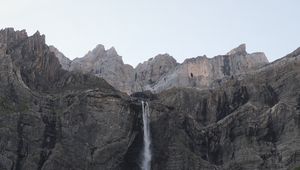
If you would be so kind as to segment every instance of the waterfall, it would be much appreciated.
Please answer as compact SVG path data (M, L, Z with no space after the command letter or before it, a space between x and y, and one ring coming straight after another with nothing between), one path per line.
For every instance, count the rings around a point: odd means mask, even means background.
M149 119L150 115L149 110L149 106L148 102L146 102L142 101L143 120L143 130L144 136L143 134L144 143L142 157L142 170L150 170L151 168L151 151L150 147L151 143L150 130Z

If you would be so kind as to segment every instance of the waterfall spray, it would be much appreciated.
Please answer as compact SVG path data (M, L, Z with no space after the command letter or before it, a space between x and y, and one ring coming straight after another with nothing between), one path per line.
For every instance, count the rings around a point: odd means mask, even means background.
M151 143L150 130L149 119L150 115L149 110L149 106L148 102L146 102L142 101L143 120L143 131L144 135L143 137L144 141L143 152L142 157L143 155L142 166L142 170L150 170L151 168L151 152L150 147Z

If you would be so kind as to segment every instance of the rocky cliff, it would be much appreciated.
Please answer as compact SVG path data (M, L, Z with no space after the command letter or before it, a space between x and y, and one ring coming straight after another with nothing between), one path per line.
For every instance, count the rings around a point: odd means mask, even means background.
M220 76L214 79L222 81L215 84L208 81L207 86L202 85L182 87L175 86L154 95L149 91L135 93L130 96L115 89L103 79L93 75L86 65L80 65L82 60L90 60L100 57L91 53L78 61L78 67L86 68L85 73L76 70L74 65L74 71L67 71L67 67L62 67L57 57L59 53L45 44L45 36L37 33L29 37L25 31L16 31L11 28L0 30L0 170L71 170L139 170L143 141L141 113L141 100L148 101L150 108L151 147L153 158L151 162L152 170L182 170L215 169L234 170L271 169L280 170L300 167L300 55L299 49L279 60L265 65L266 61L262 54L247 54L242 46L225 55L209 59L202 57L188 60L180 64L167 55L163 57L166 61L156 63L156 57L139 66L141 70L150 70L133 77L153 88L156 83L146 81L150 76L157 82L182 67L198 69L196 65L203 62L219 61L220 69L211 63L207 69ZM115 51L105 50L100 47L99 51L106 56L116 55ZM195 77L207 75L203 68ZM224 63L228 57L230 70ZM235 57L242 58L238 63ZM111 60L119 60L113 56Z
M164 90L169 89L173 87L185 87L204 88L208 88L214 85L219 85L225 80L231 77L231 76L243 74L250 72L268 63L266 56L262 53L255 53L249 54L246 52L246 48L244 44L243 44L224 55L222 55L211 58L207 58L206 56L200 56L195 58L187 59L173 70L164 75L154 86L150 89L155 92L160 92Z
M25 31L15 31L11 29L5 29L0 31L0 105L0 170L56 170L71 169L75 170L84 169L120 169L124 156L138 131L136 127L137 112L129 97L116 90L105 81L89 74L72 73L62 69L57 58L45 43L45 37L38 33L28 37Z
M152 136L155 144L153 148L156 156L153 161L157 163L155 168L178 170L183 169L274 169L293 169L299 165L300 157L300 123L299 119L300 113L300 86L299 82L300 76L300 52L289 59L284 59L286 62L278 61L273 63L265 67L258 72L248 74L244 78L234 77L225 83L222 87L206 90L197 90L189 88L175 88L162 92L152 104ZM157 106L168 109L166 111L162 111Z
M107 50L106 51L104 45L98 45L93 50L88 52L85 56L81 58L77 58L72 61L67 58L57 49L53 46L50 46L50 51L54 52L61 64L63 69L70 71L85 73L89 73L104 79L114 87L119 90L125 92L129 94L136 92L145 90L149 90L161 77L167 74L170 70L174 69L177 64L176 60L168 54L160 54L137 66L135 69L131 66L127 64L124 64L121 56L119 56L114 47Z
M55 54L55 55L58 59L61 65L64 70L70 70L71 64L71 60L68 58L61 52L56 48L53 46L49 46L49 50Z
M133 68L129 65L123 63L122 57L118 55L114 47L107 50L106 51L103 45L98 45L96 48L89 52L82 58L77 58L72 61L68 70L84 73L90 73L102 78L103 78L114 87L124 92L131 93L131 86L133 79L134 74L133 72Z
M160 54L152 58L149 59L149 60L139 64L135 69L135 76L134 85L132 91L133 92L143 91L148 90L152 90L152 86L153 86L164 76L170 72L172 72L178 64L176 60L171 56L168 54Z
M206 88L220 84L226 79L233 75L238 75L253 71L268 63L268 61L264 53L259 52L250 54L247 53L245 44L243 44L224 55L222 55L211 58L204 56L194 58L186 59L182 64L178 64L174 58L168 54L160 54L140 64L134 69L130 66L123 63L122 59L113 48L106 51L103 45L99 45L92 51L88 53L85 57L76 59L71 62L64 57L62 53L57 52L57 50L52 50L56 53L63 68L67 70L73 70L85 73L91 73L99 77L102 77L114 87L129 94L135 92L149 90L156 93L174 87L183 87Z

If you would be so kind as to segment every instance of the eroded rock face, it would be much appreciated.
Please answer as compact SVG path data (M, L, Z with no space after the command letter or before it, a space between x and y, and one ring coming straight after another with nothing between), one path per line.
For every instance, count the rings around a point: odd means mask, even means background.
M107 81L114 87L129 94L141 91L150 90L156 93L174 87L183 87L204 88L219 85L230 76L244 74L257 69L264 65L268 64L268 60L264 54L259 52L250 54L246 53L246 45L243 44L224 55L217 56L213 58L207 58L206 56L202 56L195 58L186 59L182 64L178 64L176 60L171 56L167 54L161 54L144 62L139 64L135 69L129 65L124 64L122 58L117 53L114 48L106 51L103 45L99 45L92 51L88 53L85 57L76 59L69 64L69 61L65 59L61 53L57 52L57 50L53 50L58 56L60 62L65 69L86 73L90 73L103 78Z
M123 63L122 57L118 55L114 47L106 51L104 45L98 45L96 48L89 52L82 58L77 58L72 61L67 58L53 46L50 47L50 50L55 53L61 64L63 69L73 71L92 74L102 78L106 80L110 84L117 89L128 94L135 92L147 90L152 90L152 86L159 81L161 77L165 75L176 67L177 63L175 59L171 56L167 54L161 54L154 57L143 63L138 65L135 69L131 66Z
M134 108L135 104L125 95L116 90L103 80L94 76L80 73L71 73L62 69L57 58L45 43L44 36L37 33L29 37L23 31L19 32L12 29L0 30L0 41L1 45L0 52L0 136L0 170L67 170L71 169L78 170L87 169L91 170L106 169L122 169L122 165L126 163L124 159L130 145L137 134L138 130L135 126L138 118L138 111Z
M233 76L247 73L257 69L262 66L268 63L266 56L262 53L256 53L248 54L245 49L245 45L242 45L232 50L226 55L217 56L213 58L207 58L206 56L202 56L195 58L187 59L173 70L160 79L152 88L153 92L158 92L175 87L185 87L204 88L208 88L214 85L219 85L225 80Z
M38 32L32 36L27 36L26 31L15 31L11 29L0 30L0 170L100 170L140 170L140 157L143 143L141 113L142 115L141 100L146 100L150 103L152 149L153 157L151 164L152 170L178 170L219 169L232 170L273 169L277 170L288 169L293 169L300 166L300 54L299 49L279 60L264 66L258 65L266 60L258 54L246 54L243 45L224 56L220 56L210 59L203 57L188 60L178 66L170 56L157 57L158 61L165 60L165 62L159 62L161 70L153 69L156 62L156 57L140 68L146 72L139 78L146 83L148 78L155 77L154 81L159 82L164 77L169 76L169 72L183 66L189 70L197 71L194 76L209 77L211 73L207 73L217 62L222 67L212 73L221 77L222 82L210 88L192 88L188 83L186 87L175 87L155 94L150 91L134 93L130 96L115 89L103 79L90 74L86 74L76 71L69 72L62 67L54 51L45 44L45 37ZM101 48L95 50L95 54L103 53L108 56L116 56L114 50L109 52ZM85 60L91 60L100 56L90 54ZM224 60L227 56L229 68L224 68ZM246 56L257 56L257 59L249 60ZM155 87L156 83L152 83L149 88ZM199 69L198 65L208 65ZM247 61L249 65L239 64ZM242 59L235 59L238 55ZM196 82L196 86L203 84ZM255 63L249 68L251 62Z
M300 165L300 133L299 124L300 112L299 108L300 82L300 55L293 52L293 57L284 59L284 63L280 61L275 62L263 68L262 71L248 74L242 79L235 77L228 81L221 87L208 90L197 90L193 88L175 88L162 92L157 96L157 100L153 100L150 105L151 109L153 149L154 156L152 166L153 169L179 170L186 169L250 169L292 169Z
M118 55L116 51L113 47L107 50L106 51L103 45L98 45L96 48L89 52L82 58L77 58L72 61L68 70L85 73L93 74L104 79L115 88L127 93L131 93L132 83L134 76L134 72L133 68L129 65L123 63L122 57Z
M134 89L131 91L135 92L148 90L152 90L152 86L156 84L160 79L168 73L172 71L178 64L174 58L168 54L160 54L155 57L148 60L143 63L140 64L135 68L135 72Z
M56 48L53 46L49 46L49 50L55 54L55 55L58 59L61 65L64 70L70 70L71 64L71 60L69 59L61 52Z

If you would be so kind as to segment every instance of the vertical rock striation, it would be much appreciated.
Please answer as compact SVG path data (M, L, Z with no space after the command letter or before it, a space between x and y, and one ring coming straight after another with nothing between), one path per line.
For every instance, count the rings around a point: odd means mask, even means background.
M200 57L189 59L179 65L170 55L160 55L138 66L135 71L131 66L127 74L121 58L114 49L106 50L100 45L83 58L72 60L68 68L69 60L52 47L45 45L45 36L38 32L31 36L27 35L25 31L19 31L9 28L0 31L0 170L99 170L140 170L140 156L143 149L143 121L141 100L147 100L149 104L149 128L151 128L151 170L182 170L215 169L234 170L271 169L278 170L300 168L300 50L298 49L283 58L269 64L262 53L248 54L242 45L226 54L212 58ZM129 96L112 87L113 82L118 89L122 87L129 92L148 89L158 93L147 91L135 93ZM131 75L133 78L119 78L122 83L118 84L117 73ZM120 63L110 68L104 68L109 64ZM110 84L105 81L105 76L109 76ZM94 73L100 71L104 79ZM140 86L135 86L135 81L140 82Z
M255 70L268 63L266 56L262 53L255 53L249 54L246 52L245 45L243 44L224 55L217 56L213 58L208 58L205 56L201 56L196 58L186 59L183 63L179 65L173 70L160 79L152 88L153 92L158 92L175 87L185 87L204 88L208 88L212 86L220 85L223 81L233 76L244 74Z
M89 52L82 58L77 58L72 61L68 70L85 73L89 73L95 75L104 79L110 84L114 87L124 92L131 93L131 87L134 76L133 69L130 65L124 64L121 56L118 55L114 47L107 50L106 51L103 45L98 45L96 48ZM63 63L60 64L64 65Z
M74 60L69 65L69 61L64 58L63 55L54 50L53 51L57 53L59 60L63 67L69 70L77 71L85 73L90 73L103 78L107 81L114 87L129 94L134 92L150 90L154 92L158 92L175 87L207 88L213 86L218 86L224 81L232 76L244 74L248 72L253 71L268 63L266 56L262 53L259 52L250 54L247 53L245 44L243 44L224 55L217 56L213 58L207 58L206 56L202 56L194 58L186 59L182 64L178 64L174 58L168 54L160 54L140 64L134 69L129 65L124 64L121 57L116 52L114 48L112 48L106 51L103 45L99 45L92 51L82 58L78 58Z
M54 170L66 170L70 169L77 170L87 169L91 170L106 169L122 169L123 160L138 132L135 124L139 111L135 110L131 101L127 96L116 90L104 80L93 75L71 72L62 69L58 59L45 43L45 37L38 32L28 37L25 31L15 31L11 28L0 31L0 137L0 170Z
M174 58L168 54L160 54L152 58L149 59L149 60L139 64L135 69L134 89L131 90L134 92L149 90L152 90L152 86L153 86L164 76L175 68L178 64Z
M68 58L61 52L56 48L53 46L49 46L49 50L55 54L55 55L58 59L61 65L64 70L70 70L71 64L71 60Z

